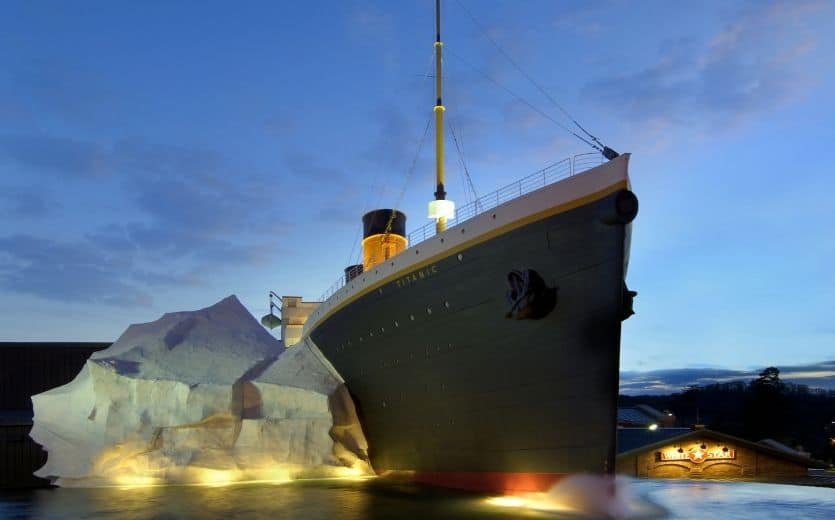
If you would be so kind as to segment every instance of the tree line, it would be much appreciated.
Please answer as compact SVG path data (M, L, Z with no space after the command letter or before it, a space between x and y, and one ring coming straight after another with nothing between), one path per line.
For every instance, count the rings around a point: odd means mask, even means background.
M690 386L681 392L668 395L619 396L619 406L649 405L660 410L669 410L675 414L677 426L691 427L698 423L703 424L710 429L744 438L755 442L768 438L776 440L791 447L809 452L812 457L831 464L835 463L835 390L812 389L807 386L781 381L777 367L768 367L761 372L759 377L748 382L738 381Z

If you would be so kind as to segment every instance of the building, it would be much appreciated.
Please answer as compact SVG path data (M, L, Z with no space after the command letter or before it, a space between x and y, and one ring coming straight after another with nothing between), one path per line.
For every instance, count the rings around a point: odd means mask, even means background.
M778 449L767 443L757 443L722 433L705 429L688 430L682 432L680 428L649 430L643 429L645 433L632 431L641 429L621 428L619 432L619 452L616 463L617 473L646 478L704 478L772 480L790 477L807 477L810 468L825 468L826 464L794 450Z
M9 488L38 487L48 485L47 481L33 476L32 473L46 462L46 454L28 435L32 425L32 407L31 396L71 381L79 372L91 354L108 347L110 343L28 342L0 342L0 489Z
M649 427L654 424L657 427L674 427L676 420L675 415L670 411L666 410L663 412L644 404L630 407L618 407L618 427Z
M307 302L302 300L302 297L296 296L283 296L281 299L282 303L281 316L282 320L281 325L281 336L286 348L298 343L301 338L303 327L309 315L318 307L321 302Z

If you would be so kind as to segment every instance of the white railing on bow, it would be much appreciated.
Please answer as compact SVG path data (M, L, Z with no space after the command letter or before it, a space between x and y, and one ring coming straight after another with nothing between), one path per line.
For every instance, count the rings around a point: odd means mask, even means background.
M552 164L536 172L491 193L480 197L475 200L456 209L456 217L448 221L448 227L455 226L497 206L560 180L585 171L602 164L606 160L598 153L586 153L573 156ZM416 245L436 235L435 221L431 221L408 234L407 238L409 247ZM323 293L319 301L325 301L345 285L345 276L343 275L329 288Z

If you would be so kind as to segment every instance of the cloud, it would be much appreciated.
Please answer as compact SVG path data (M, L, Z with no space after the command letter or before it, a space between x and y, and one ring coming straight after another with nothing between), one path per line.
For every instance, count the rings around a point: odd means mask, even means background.
M747 382L758 377L761 369L753 370L737 370L717 368L684 368L647 371L648 372L628 371L621 373L620 392L624 394L636 395L645 394L666 394L683 391L689 386L736 381L742 381ZM835 389L835 361L826 361L816 364L780 367L780 375L782 380L799 384L804 384L814 388Z
M94 143L68 138L39 135L10 135L0 135L0 157L4 157L8 161L26 169L41 173L47 173L60 176L87 177L95 177L110 173L110 163L108 151Z
M393 174L401 172L405 173L414 160L417 150L422 138L424 150L431 145L431 130L423 137L427 122L430 116L427 111L426 120L420 121L408 118L401 110L395 107L375 111L374 117L380 129L377 137L365 152L364 159L381 170Z
M602 21L605 17L610 7L611 2L591 4L587 2L568 2L564 3L560 3L560 13L554 22L554 27L560 31L567 31L587 37L591 35L595 35L603 32L606 27Z
M585 98L610 106L631 120L658 125L686 125L705 122L711 128L734 126L744 122L754 115L788 103L803 94L815 82L804 66L804 58L816 44L816 39L806 27L824 4L816 2L802 2L774 1L769 3L754 3L706 41L684 38L663 42L656 62L632 73L594 80L584 86L583 93Z
M68 302L98 303L126 307L149 306L152 302L150 295L142 289L123 280L125 271L130 269L131 262L123 257L104 255L82 243L64 243L23 235L15 235L0 238L0 250L8 260L0 270L0 285L5 290L29 294L52 300Z
M285 150L284 157L284 161L289 173L294 177L298 179L302 179L309 182L327 182L329 183L338 182L345 179L345 174L340 170L322 164L321 159L314 155L295 148Z
M348 225L354 228L358 228L362 210L342 205L340 206L328 206L319 209L316 214L316 218L321 221L336 224Z
M68 62L52 57L34 55L22 50L5 57L4 72L10 88L4 90L0 102L0 114L9 117L4 119L7 128L26 126L42 128L46 122L56 121L87 124L102 120L113 122L118 117L114 108L123 102L123 97L118 95L100 69L86 67L78 60Z
M90 233L86 234L85 238L93 245L106 250L117 252L134 251L137 247L136 243L129 239L128 233L124 226L117 224L108 224Z
M42 188L38 190L27 188L22 188L6 187L0 191L0 207L5 215L18 219L31 219L42 218L50 214L61 207L61 203L54 199L48 191Z
M55 184L70 193L74 184L106 171L123 191L116 199L126 210L110 217L115 220L62 242L24 234L0 237L0 248L4 261L0 270L0 286L7 290L35 295L52 300L125 306L151 305L148 287L172 286L177 287L201 285L219 271L264 264L277 253L276 230L282 229L279 211L266 188L272 180L211 150L152 143L139 139L120 140L111 145L50 137L11 138L0 141L25 171L49 169L50 175L64 171L62 183ZM30 195L31 202L19 201L17 211L37 211L38 196Z
M367 3L353 5L348 16L344 19L346 32L349 36L365 45L369 45L373 51L383 57L381 61L387 69L394 70L398 65L398 34L397 20L390 10Z

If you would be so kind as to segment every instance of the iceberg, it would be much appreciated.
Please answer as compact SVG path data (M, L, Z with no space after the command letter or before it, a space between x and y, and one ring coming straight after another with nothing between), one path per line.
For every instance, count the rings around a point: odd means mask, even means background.
M47 462L35 474L61 486L138 485L173 483L221 484L249 480L280 480L310 477L373 475L367 453L368 448L354 405L342 379L312 342L303 341L289 349L265 331L233 295L199 311L168 313L155 322L131 325L112 346L93 355L72 382L33 396L34 420L30 436L48 452Z

